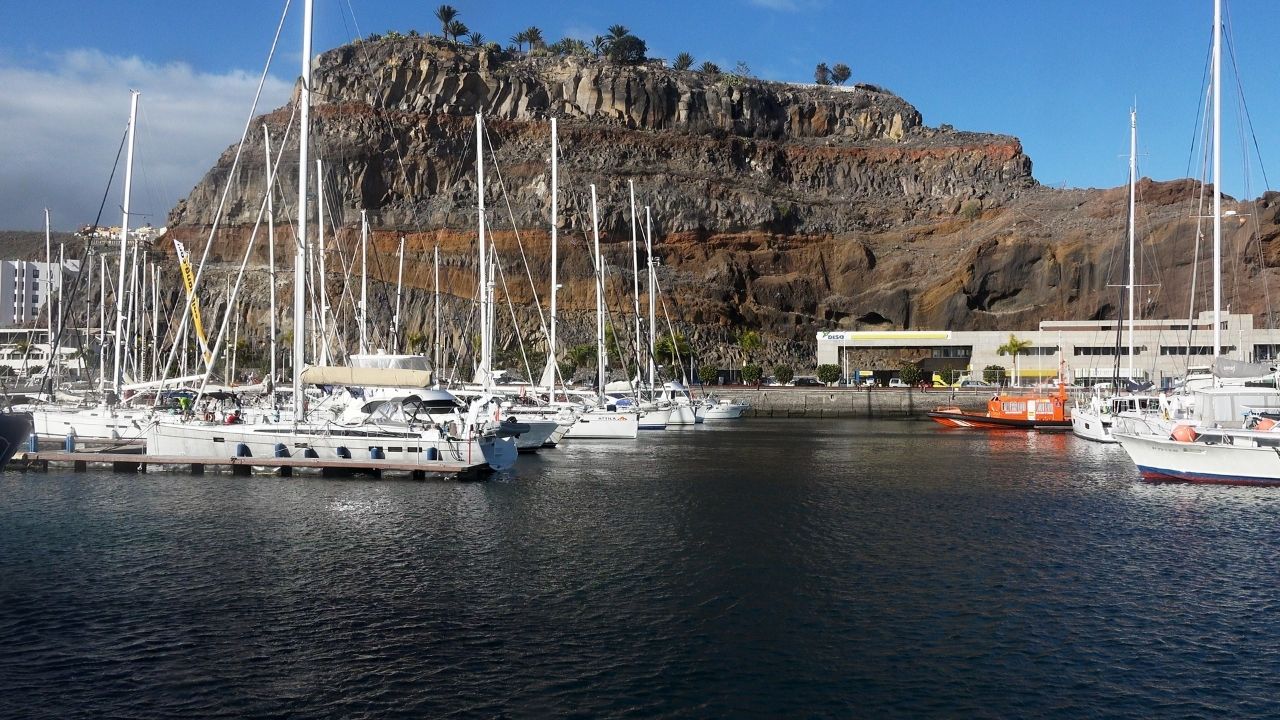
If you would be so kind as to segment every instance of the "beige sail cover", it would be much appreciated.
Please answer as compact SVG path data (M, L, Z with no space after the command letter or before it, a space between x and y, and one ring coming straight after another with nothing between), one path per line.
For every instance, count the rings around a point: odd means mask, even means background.
M385 387L426 388L432 385L432 376L431 371L394 368L355 367L333 366L309 366L301 372L301 383L307 384L365 387Z

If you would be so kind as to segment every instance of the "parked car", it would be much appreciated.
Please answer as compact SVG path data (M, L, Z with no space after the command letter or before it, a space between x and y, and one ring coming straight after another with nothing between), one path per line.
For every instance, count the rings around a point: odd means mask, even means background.
M816 377L808 376L801 376L796 378L789 384L799 387L820 387L822 385Z
M905 388L909 386L905 381L900 378L891 378L888 383L888 387L895 388Z
M996 386L991 383L989 383L982 380L972 379L966 379L961 382L958 387L965 388L992 388Z

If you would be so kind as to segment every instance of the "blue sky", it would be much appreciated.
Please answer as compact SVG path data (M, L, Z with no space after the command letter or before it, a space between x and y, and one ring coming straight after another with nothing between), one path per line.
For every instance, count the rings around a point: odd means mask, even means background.
M505 40L524 27L536 24L550 41L568 35L587 39L617 22L647 41L651 56L670 58L682 50L729 68L741 59L761 78L809 83L817 61L848 63L854 80L884 86L920 108L926 123L1019 136L1042 184L1107 188L1125 183L1128 109L1136 98L1139 107L1141 172L1161 180L1186 176L1209 40L1212 7L1209 0L1047 1L1033 0L901 0L891 3L851 0L723 0L630 2L566 0L555 3L453 0L462 21L488 38ZM36 228L42 207L51 207L57 228L69 228L93 220L127 115L127 90L134 86L143 91L138 158L140 212L156 223L240 133L284 0L224 0L217 2L43 0L39 3L7 3L0 30L0 194L0 228ZM1271 0L1237 0L1227 3L1245 97L1251 112L1264 166L1280 162L1280 100L1275 89L1274 29L1280 26L1280 4ZM395 30L437 31L433 2L401 0L317 0L317 51L348 42L357 34ZM283 103L296 73L301 0L296 0L265 97L268 108ZM1224 189L1237 195L1264 190L1256 157L1248 186L1238 170L1242 153L1234 102L1224 112ZM107 222L118 222L118 191L108 199Z

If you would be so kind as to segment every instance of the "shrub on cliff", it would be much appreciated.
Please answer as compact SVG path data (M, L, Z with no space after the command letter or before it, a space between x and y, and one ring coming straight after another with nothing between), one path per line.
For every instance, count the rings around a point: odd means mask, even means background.
M714 76L720 74L720 68L714 63L706 60L700 67L699 71L704 74Z
M831 69L830 79L837 85L841 85L851 77L851 70L848 65L841 63L836 63Z
M623 64L640 64L646 60L647 47L645 42L636 36L628 34L611 42L605 52L606 56L610 61Z
M673 63L673 69L680 71L684 71L689 69L692 67L694 60L693 56L687 52L681 52L676 57Z
M814 77L815 83L819 85L830 85L832 81L830 71L826 63L820 63L815 67Z

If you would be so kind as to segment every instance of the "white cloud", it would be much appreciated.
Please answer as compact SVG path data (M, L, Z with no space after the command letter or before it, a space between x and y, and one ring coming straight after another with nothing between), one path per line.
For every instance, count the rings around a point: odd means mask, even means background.
M127 123L129 90L138 89L141 93L135 159L133 210L148 217L134 220L162 224L169 209L195 185L223 150L239 140L258 83L258 73L239 71L216 74L199 72L184 63L156 64L134 57L110 56L96 50L79 50L23 62L0 56L0 182L0 229L36 229L42 225L42 208L49 207L55 229L71 229L94 221ZM257 112L267 112L287 102L292 83L269 76ZM119 223L124 158L103 213L103 224Z

